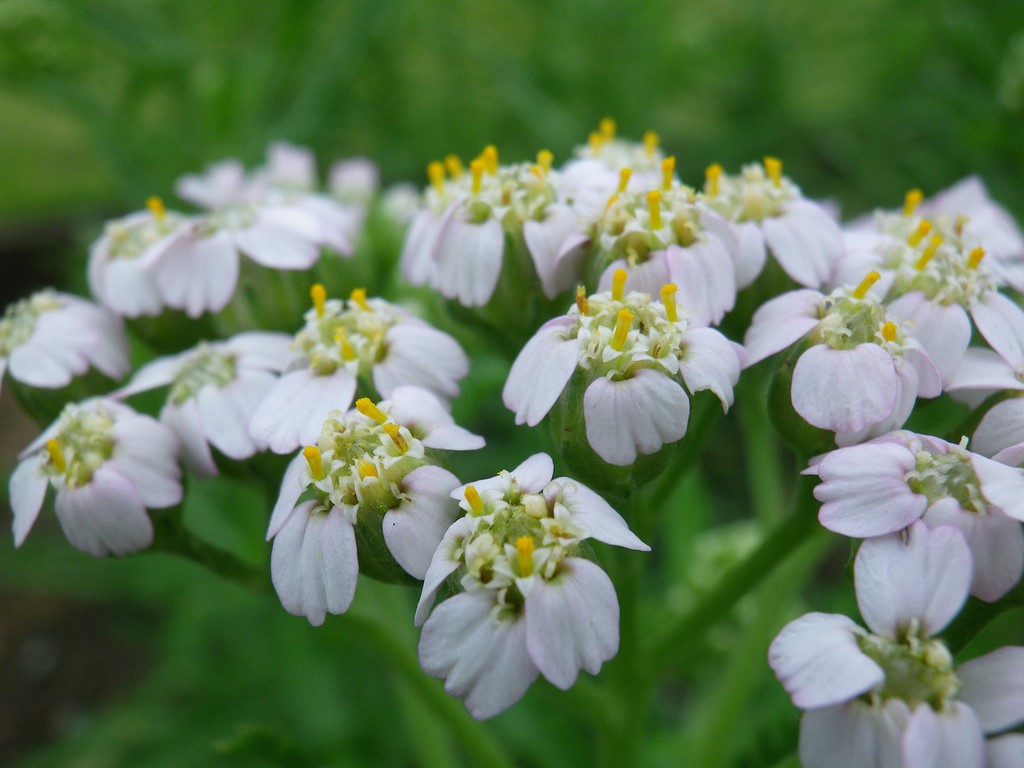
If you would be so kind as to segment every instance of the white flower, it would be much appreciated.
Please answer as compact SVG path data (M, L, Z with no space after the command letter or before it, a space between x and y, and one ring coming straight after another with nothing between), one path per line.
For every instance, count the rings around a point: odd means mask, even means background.
M92 367L112 379L119 379L129 371L128 344L121 319L109 311L75 296L46 289L9 305L0 319L0 378L5 370L16 380L29 386L52 389L63 387Z
M463 698L469 711L479 719L489 718L514 704L540 672L558 688L569 689L582 669L594 674L618 649L618 603L611 581L598 565L577 555L580 542L590 537L609 544L645 551L650 549L630 532L624 520L598 495L567 477L552 480L553 464L546 454L535 454L513 471L457 488L451 494L467 514L448 529L427 571L415 623L424 625L419 647L420 664L427 673L445 679L445 691ZM439 588L456 573L463 591L431 610Z
M1024 464L1024 397L1011 397L998 403L986 412L972 436L972 447L976 452L1000 462L1013 466Z
M403 308L380 299L366 298L364 289L355 289L348 301L328 299L322 285L316 284L312 290L314 307L305 314L305 326L295 337L289 370L273 384L253 414L250 427L253 437L276 453L288 453L315 439L329 411L348 408L356 392L358 379L371 383L377 394L387 399L397 386L409 384L424 388L443 398L452 398L459 393L458 381L468 373L468 361L460 346L453 338L410 315Z
M607 463L628 467L638 455L658 452L663 444L680 440L686 431L690 406L686 391L712 390L727 409L733 400L732 386L738 381L741 359L737 346L713 329L692 326L686 313L675 306L675 285L666 285L661 295L664 303L651 300L647 294L633 293L623 296L625 273L621 269L613 291L580 298L568 314L545 323L517 356L503 391L504 405L516 413L516 423L533 426L540 422L556 403L578 369L583 377L583 404L587 438L594 451Z
M333 411L324 422L317 444L308 447L288 465L266 537L274 541L271 562L272 581L285 609L320 626L328 613L343 614L353 599L359 570L355 526L360 526L364 561L382 572L389 570L385 558L415 579L423 579L437 545L459 510L449 493L460 484L455 476L437 465L437 450L471 450L483 447L483 439L455 425L450 415L432 394L416 387L397 387L391 399L375 405L363 398L351 412ZM314 497L300 503L300 498L309 492ZM387 553L373 548L382 543Z
M98 558L109 553L121 555L143 549L151 544L154 530L145 509L170 507L182 501L182 490L177 462L178 443L173 433L157 421L110 399L96 399L66 406L59 419L21 454L21 461L11 477L10 496L14 517L13 529L15 545L20 547L36 519L49 486L56 490L55 511L70 544Z
M254 411L291 358L290 337L283 334L252 332L238 335L224 342L203 343L188 351L155 360L139 369L129 383L117 393L121 398L170 384L168 398L160 413L160 420L176 433L183 446L183 461L195 473L202 476L217 475L217 468L210 449L211 445L227 457L236 460L248 458L264 447L250 436L249 424Z

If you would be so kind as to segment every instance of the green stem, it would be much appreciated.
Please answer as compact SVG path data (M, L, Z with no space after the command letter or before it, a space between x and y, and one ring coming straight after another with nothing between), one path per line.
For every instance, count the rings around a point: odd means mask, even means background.
M778 519L785 505L785 495L781 478L779 457L781 446L776 437L766 411L762 405L767 398L760 377L754 381L756 391L747 392L745 397L738 397L737 407L746 461L751 503L758 521L765 524Z
M651 506L659 510L687 470L699 455L707 437L723 415L720 402L710 393L705 392L694 397L692 401L693 405L686 434L667 470L663 472L647 493Z

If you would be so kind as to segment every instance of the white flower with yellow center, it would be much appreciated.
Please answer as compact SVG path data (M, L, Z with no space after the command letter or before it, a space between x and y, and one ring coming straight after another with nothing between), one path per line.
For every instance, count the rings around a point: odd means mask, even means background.
M359 384L373 394L388 398L397 386L408 384L419 386L447 400L459 393L458 381L468 373L468 361L460 346L453 338L412 316L402 308L381 299L367 298L365 290L355 289L348 300L328 299L323 285L315 284L311 291L314 306L305 315L305 325L295 336L292 359L287 371L271 387L255 411L250 424L252 436L276 453L288 453L315 439L329 411L350 406Z
M452 490L465 514L447 530L426 574L415 623L424 625L419 647L420 664L428 674L446 679L445 690L464 699L469 712L479 719L489 718L516 703L539 673L561 689L572 687L581 668L593 674L618 651L618 609L614 587L605 572L586 556L586 538L641 551L650 549L631 532L623 519L596 493L567 477L552 479L553 463L546 454L535 454L514 470ZM431 610L441 586L456 576L461 591Z
M658 135L652 131L647 131L640 142L623 139L617 135L617 125L613 119L606 117L600 121L598 129L590 133L587 143L575 148L573 152L575 159L567 163L562 171L568 175L584 174L590 178L590 186L601 187L604 195L593 200L597 204L592 210L595 214L614 190L618 174L624 169L630 169L633 174L631 189L637 190L655 188L660 182L665 156L660 147Z
M371 576L387 580L423 579L440 540L460 510L450 495L460 480L437 464L442 450L474 450L483 446L483 439L455 425L450 415L433 395L416 387L397 387L391 399L375 405L364 397L351 412L332 411L325 421L315 444L306 447L288 466L266 536L274 541L271 562L272 581L286 611L306 617L314 625L322 624L327 613L344 613L354 596L361 560Z
M72 295L45 289L8 306L0 320L0 378L5 371L17 381L32 387L55 389L69 385L74 377L84 374L91 367L112 379L118 380L129 371L128 344L122 320L110 311Z
M36 520L49 486L56 490L55 511L70 544L96 557L112 554L121 555L143 549L152 542L153 530L146 508L166 508L179 503L183 497L177 460L178 440L166 426L113 400L96 399L66 406L59 419L21 454L21 461L10 479L10 498L14 516L13 528L15 545L20 546Z

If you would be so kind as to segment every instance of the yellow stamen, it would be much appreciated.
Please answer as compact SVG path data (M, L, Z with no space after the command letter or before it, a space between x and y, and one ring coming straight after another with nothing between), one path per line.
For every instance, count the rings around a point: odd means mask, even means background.
M484 510L482 499L473 485L466 485L464 492L464 497L469 505L471 510L474 515L481 515Z
M612 141L615 137L617 127L615 120L609 117L604 117L599 124L599 131L601 136L604 141Z
M470 170L472 177L472 185L471 190L473 195L478 195L481 190L482 178L484 171L484 161L477 159L470 162Z
M147 208L157 221L163 220L166 214L166 210L163 202L161 198L157 196L151 196L147 199L146 206Z
M517 537L516 544L517 556L520 574L524 578L530 576L533 572L533 566L532 555L535 549L535 544L533 538L528 536Z
M643 143L647 156L650 157L654 155L660 143L660 137L655 131L646 131L643 137Z
M676 160L674 156L664 158L661 165L662 175L662 185L664 190L668 190L671 189L674 172L675 172Z
M619 176L619 183L616 195L621 194L626 191L630 179L632 174L632 169L627 167L620 169Z
M66 464L60 444L59 439L54 438L47 441L46 446L50 461L57 470L62 473L66 471Z
M767 174L772 181L775 187L780 187L782 176L782 162L777 158L770 156L766 156L763 160L764 167Z
M376 421L380 424L384 424L388 419L387 415L380 410L370 399L364 397L357 400L355 406L360 413Z
M612 299L615 301L622 301L624 293L624 289L628 275L626 270L621 268L614 271L612 281Z
M880 274L876 271L870 271L852 293L850 297L857 299L863 299L872 286L881 278Z
M908 191L905 196L903 208L903 216L909 216L913 215L919 205L922 201L924 196L923 193L920 189L915 188Z
M577 286L576 299L576 303L579 315L584 316L588 315L589 311L589 305L585 287L581 285Z
M931 238L928 245L923 252L921 256L915 264L915 269L919 271L923 270L927 265L943 242L943 237L936 235Z
M678 316L675 295L678 289L676 284L669 283L662 286L661 291L661 299L664 306L665 306L667 319L673 323L678 321Z
M719 183L723 170L722 166L716 162L707 167L705 173L707 185L707 193L711 196L717 196L719 193Z
M550 171L553 161L553 153L545 149L538 151L536 159L537 163L545 172Z
M355 288L350 295L350 300L359 306L364 311L372 311L366 300L366 289L362 288Z
M968 223L969 217L962 214L958 214L955 219L954 226L954 231L957 236L961 236L963 231L964 226Z
M375 465L371 462L365 459L361 459L357 461L357 469L360 479L365 479L368 477L379 478L379 474Z
M886 321L882 328L882 335L885 341L890 342L894 342L896 339L897 327L895 323L891 321Z
M491 174L495 174L497 172L499 163L498 152L494 145L488 145L481 154L481 159L483 160L486 171Z
M322 480L327 476L323 466L321 453L317 446L310 445L303 449L303 455L307 462L312 477L314 481L318 481Z
M401 453L405 453L409 447L408 442L401 433L398 425L391 423L384 424L384 430Z
M968 269L976 269L986 254L985 250L981 247L975 247L970 253L968 257Z
M603 143L603 139L600 133L596 131L589 133L588 142L592 152L597 153L601 148Z
M310 290L310 296L318 317L323 317L325 310L325 304L327 296L326 291L323 285L319 283L315 283Z
M443 164L438 161L433 161L428 164L427 171L428 178L431 184L438 193L443 193L445 176L445 169Z
M612 348L617 351L621 351L624 347L626 341L630 330L633 318L633 314L628 309L623 309L618 312L617 320L611 343Z
M335 330L334 337L335 342L339 344L341 353L343 359L349 361L356 359L357 355L347 336L345 329L340 327Z
M916 247L925 236L931 231L932 225L928 220L922 220L912 234L908 238L907 243L912 247Z
M444 164L445 168L450 176L454 179L460 178L464 172L464 167L460 158L454 154L450 154L445 157Z
M653 190L647 193L647 200L651 225L653 229L660 229L662 226L662 220L660 206L662 196L659 190Z

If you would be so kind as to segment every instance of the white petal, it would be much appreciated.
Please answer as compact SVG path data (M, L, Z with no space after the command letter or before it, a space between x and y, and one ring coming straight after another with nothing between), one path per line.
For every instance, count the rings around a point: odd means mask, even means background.
M502 394L504 405L514 412L516 424L534 426L539 423L555 404L577 367L579 349L576 339L566 339L564 333L576 323L572 317L559 317L545 323L521 350L512 366Z
M374 385L382 397L389 398L395 387L408 384L422 387L444 397L455 397L459 392L458 381L467 375L469 368L468 359L457 341L447 334L425 325L400 324L390 328L385 335L386 354L384 358L374 366L373 375Z
M211 477L219 474L205 435L198 408L194 399L188 399L179 406L168 403L161 411L160 420L176 434L182 445L182 461L188 470L199 477Z
M738 251L735 263L735 276L737 289L741 290L752 284L763 270L767 255L765 244L760 228L756 222L748 221L733 225L738 243Z
M986 764L987 768L1021 768L1024 764L1024 735L1018 734L1011 734L988 740L986 747L987 760Z
M1024 469L1009 466L981 456L971 455L971 464L978 478L984 497L1007 515L1019 521L1024 521Z
M981 300L975 301L971 308L971 313L978 330L995 351L1013 367L1024 364L1024 311L1010 299L1002 294L993 291L983 296Z
M937 713L927 704L918 704L905 728L902 744L903 763L906 768L985 768L984 741L980 726L971 708L959 702L952 702L941 713Z
M388 511L383 518L382 527L385 543L398 564L413 577L421 580L425 578L433 556L446 532L461 511L457 503L450 496L451 491L460 485L458 478L443 468L428 465L419 467L408 474L401 482L402 493L407 498L396 508Z
M282 478L279 494L270 518L266 540L272 539L280 530L296 506L298 500L307 487L303 474L307 464L304 454L300 452L289 463Z
M861 344L850 350L836 350L820 343L810 348L801 355L793 371L791 397L793 406L797 413L814 426L838 432L859 430L883 420L893 412L899 391L899 386L892 358L882 347L874 344Z
M862 544L855 560L854 570L857 599L861 614L867 624L875 633L892 638L897 637L916 620L925 636L941 631L960 610L968 594L972 571L970 551L960 531L946 526L931 531L921 522L915 522L907 530L906 543L898 533L869 539Z
M350 406L356 389L356 380L343 368L331 375L317 376L305 368L285 374L272 385L265 397L253 414L250 426L251 436L275 453L289 453L299 447L315 441L329 412L334 409L344 410Z
M114 450L108 464L132 482L147 507L160 509L175 505L182 500L183 492L180 480L180 470L177 462L180 446L177 438L171 429L152 418L141 414L118 417L111 431L114 442Z
M438 398L428 391L415 386L399 386L391 392L391 405L389 414L395 422L408 428L420 439L426 447L444 450L475 450L484 446L483 438L455 425L454 420Z
M745 367L749 367L775 353L788 347L809 333L819 322L819 306L822 296L819 292L810 290L798 290L783 294L761 305L755 313L750 326L745 335L743 344L747 352Z
M200 389L196 399L204 431L211 444L227 457L237 460L247 459L257 452L257 445L249 431L249 422L255 410L253 403L259 403L276 380L272 373L251 371L243 373L233 382L223 387L205 386Z
M480 223L469 222L459 210L449 217L439 233L434 253L433 287L446 298L456 299L465 306L482 306L488 303L494 291L501 273L504 249L504 234L501 224L492 218Z
M733 402L733 387L739 379L741 367L741 361L732 342L716 330L708 328L696 328L685 331L682 335L682 357L680 363L680 372L687 387L692 394L702 390L710 390L718 397L726 411Z
M584 395L584 410L588 443L605 462L620 466L628 466L636 460L638 454L650 454L658 452L664 444L677 441L685 435L689 413L689 401L685 392L676 380L665 374L649 369L640 369L630 378L620 381L599 378L590 384Z
M34 387L55 388L66 386L76 376L86 372L89 366L88 358L67 331L57 329L63 325L59 320L57 312L49 312L39 317L33 334L28 341L14 348L8 356L8 370L14 379Z
M519 466L507 473L510 477L514 478L521 492L526 493L541 493L547 484L551 481L553 473L553 462L550 456L544 453L537 453L524 460ZM498 475L471 482L477 491L482 492L486 490L498 490L504 493L508 490L510 479L503 476L500 472ZM470 484L464 484L452 491L451 497L461 501L464 497L465 488Z
M218 312L226 306L234 292L238 281L239 269L239 256L229 236L223 233L207 237L196 236L182 239L166 252L156 269L157 284L164 301L169 306L184 310L189 317L197 317L207 311Z
M1024 389L1024 383L1017 379L1013 367L992 350L979 348L969 348L966 352L960 366L950 378L946 388L951 391L960 390L972 390L993 391L999 389L1007 389L1020 390Z
M235 335L224 343L224 349L236 353L238 366L244 368L255 368L278 372L285 370L292 360L291 344L293 339L289 334L264 332L248 332Z
M15 547L20 547L34 524L41 509L49 482L41 470L45 460L43 454L36 454L21 461L11 475L9 487L10 504L14 515L12 527Z
M611 291L614 273L620 269L627 271L627 278L624 288L624 293L638 292L658 296L663 285L673 281L665 251L649 253L646 260L634 265L629 263L624 259L615 260L606 267L598 283L598 292ZM689 298L698 298L700 288L694 290L694 296ZM691 309L685 298L680 303ZM701 300L698 305L703 306L703 299L700 295ZM704 286L703 279L698 284ZM683 278L675 278L681 282Z
M732 255L719 238L706 234L686 249L673 245L666 250L666 259L669 269L669 280L677 285L680 302L695 318L698 324L717 324L735 305L736 285ZM661 285L654 288L652 295L657 295Z
M860 650L857 638L864 632L846 616L820 613L810 613L787 624L772 643L768 652L769 664L797 706L803 709L816 709L848 701L882 684L885 676L883 670Z
M55 509L65 535L73 546L97 557L109 554L123 555L146 548L152 543L153 529L142 499L134 484L113 469L103 466L98 469L89 483L73 489L62 489L57 493Z
M568 254L562 254L563 243L572 235L576 234L583 224L578 214L566 205L552 204L545 211L545 216L542 221L531 219L524 222L523 227L524 241L532 259L544 293L549 299L553 299L560 293L573 287L578 278L579 258L582 254L582 249L575 249Z
M641 551L650 551L650 547L640 540L629 528L625 520L601 496L572 478L560 477L554 479L544 490L549 503L553 502L557 495L561 493L561 501L572 514L574 523L584 528L589 537L608 544Z
M1024 398L1015 397L998 403L986 412L971 438L970 445L973 452L990 457L1006 449L1024 442Z
M809 288L818 288L830 278L843 251L842 234L836 222L819 206L808 201L799 201L788 204L783 216L765 219L762 224L764 238L773 255L785 272L797 282Z
M443 219L439 218L431 210L421 210L413 219L407 233L400 258L401 274L414 286L424 285L430 281L434 263L433 252Z
M117 390L116 396L122 398L168 385L173 381L183 362L193 355L191 350L179 354L161 358L154 360L138 369L127 385Z
M958 666L957 675L961 682L959 698L973 709L986 733L995 733L1018 725L1024 721L1024 647L1007 646Z
M419 658L424 671L433 676L446 678L445 691L464 698L467 709L476 719L486 719L503 711L520 699L538 674L526 650L526 623L519 617L492 618L493 592L485 589L454 596L435 609L423 628L419 645Z
M904 768L900 750L900 738L910 714L905 703L897 699L890 699L880 706L873 706L858 700L846 704L807 711L801 720L799 752L803 768Z
M932 302L919 292L913 292L900 297L886 307L887 315L911 322L910 333L924 348L936 366L943 381L947 381L959 366L968 347L971 336L971 321L965 310L959 304L941 305Z
M235 234L235 241L239 249L255 262L270 269L293 270L302 270L311 268L319 258L320 250L318 246L309 236L310 232L299 231L309 222L300 222L300 227L289 228L283 221L278 221L266 210L260 212L260 220L253 226Z
M469 531L469 521L465 518L459 518L449 527L433 555L425 576L421 595L417 605L414 620L415 626L421 626L426 619L435 601L437 592L441 586L459 566L461 561L455 557L456 550L461 547L462 542Z

